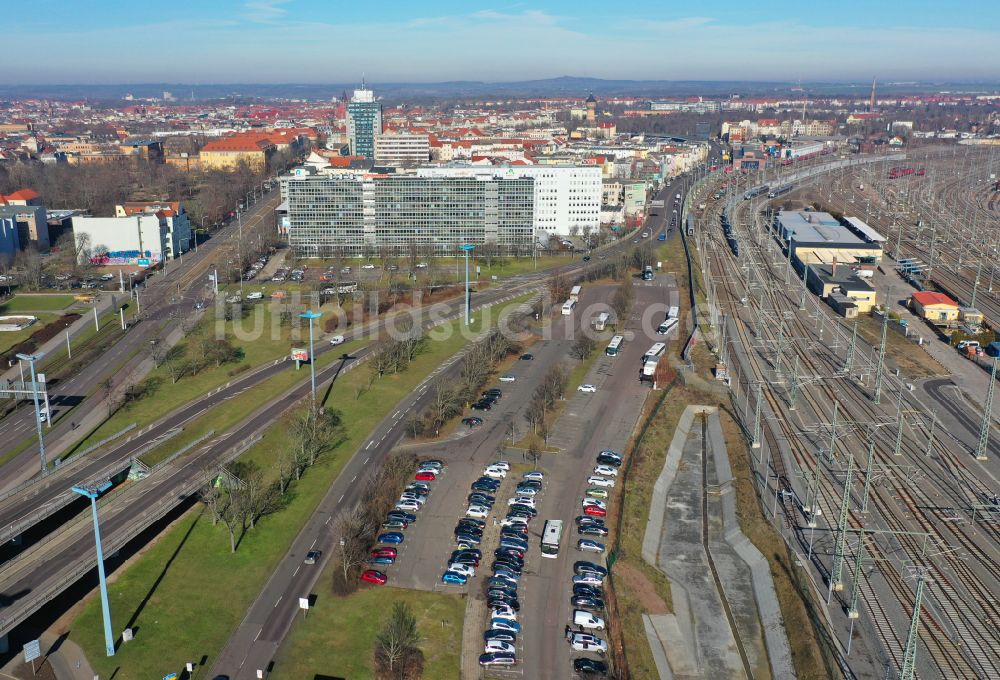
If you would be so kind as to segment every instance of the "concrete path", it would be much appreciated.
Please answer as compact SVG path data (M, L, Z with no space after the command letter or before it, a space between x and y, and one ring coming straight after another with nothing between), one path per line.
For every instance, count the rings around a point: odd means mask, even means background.
M736 516L735 497L727 452L717 411L713 407L689 406L683 413L669 447L664 466L656 482L642 550L643 559L665 573L671 582L675 613L644 617L645 630L662 678L747 678L747 668L754 677L795 678L795 674L767 562L740 531ZM700 415L708 418L708 428L703 442ZM707 460L703 460L702 450L710 452Z
M40 637L42 657L36 662L39 666L42 660L47 660L58 680L93 680L96 676L85 656L81 649L65 635L58 635L53 632L45 632ZM23 654L19 653L0 669L0 678L17 677L14 672L23 666Z

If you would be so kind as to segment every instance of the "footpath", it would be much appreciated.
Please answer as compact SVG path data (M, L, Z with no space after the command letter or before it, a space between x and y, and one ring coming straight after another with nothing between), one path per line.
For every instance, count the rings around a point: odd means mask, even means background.
M740 530L736 514L736 498L725 442L717 409L705 406L688 406L682 416L669 447L664 466L656 482L642 549L643 559L670 578L675 612L668 615L643 615L646 632L661 678L795 678L791 655L767 561Z
M58 680L92 680L97 677L80 648L68 638L68 634L58 635L52 632L46 632L39 637L41 657L35 661L36 668L41 668L43 661L49 665L52 674ZM7 680L32 677L29 665L24 665L23 654L19 653L0 669L0 680Z

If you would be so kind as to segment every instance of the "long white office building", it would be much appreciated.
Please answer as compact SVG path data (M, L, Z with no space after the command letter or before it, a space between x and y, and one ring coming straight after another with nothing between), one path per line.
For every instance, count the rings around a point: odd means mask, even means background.
M558 237L588 233L595 233L599 230L603 187L601 169L596 166L559 165L533 166L523 165L483 166L456 163L439 166L419 168L416 173L422 177L475 177L530 178L534 180L534 222L536 239L544 241L551 237Z

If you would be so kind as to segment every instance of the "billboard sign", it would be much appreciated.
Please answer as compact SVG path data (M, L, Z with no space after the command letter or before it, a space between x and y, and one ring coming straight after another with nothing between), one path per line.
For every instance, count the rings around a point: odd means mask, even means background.
M309 361L309 354L307 349L301 348L292 348L291 352L291 356L292 360L299 361Z
M151 262L152 261L148 258L137 258L137 265L142 266L150 266Z

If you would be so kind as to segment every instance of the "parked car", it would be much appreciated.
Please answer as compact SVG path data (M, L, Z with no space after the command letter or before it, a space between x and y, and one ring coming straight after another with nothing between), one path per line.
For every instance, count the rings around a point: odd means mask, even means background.
M377 537L377 542L384 543L401 544L404 540L404 535L399 532L384 532Z
M601 507L592 505L589 505L584 507L583 511L585 514L597 517L605 517L607 514L607 510Z
M363 581L374 584L385 584L387 581L387 576L383 572L372 569L368 569L361 574L360 579Z
M499 382L511 383L516 381L516 376L508 373L501 376L500 375Z
M571 597L571 604L575 607L586 609L604 610L604 603L601 599L591 596L575 595Z
M371 550L371 556L374 557L387 556L395 558L398 553L397 548L391 547L381 547Z
M516 664L516 658L513 654L499 653L485 653L479 656L479 662L481 666L510 666Z
M591 384L583 384L577 387L578 391L586 393L596 393L597 389L595 385Z
M476 518L484 518L488 517L490 508L486 506L480 505L474 505L467 508L466 516Z
M605 552L605 545L602 543L588 539L579 539L577 543L577 549L583 552L601 553Z
M583 560L579 560L574 563L574 570L576 574L589 573L597 574L602 577L607 577L607 569L604 567L595 563Z
M595 486L602 487L611 488L615 486L615 481L606 477L601 476L597 475L593 475L588 478L587 483Z
M502 630L515 633L519 633L521 629L520 625L516 620L503 617L493 617L490 624L492 629L497 630Z
M618 468L608 465L596 465L593 471L595 475L601 475L607 477L616 477L618 474Z
M515 649L514 645L508 642L499 640L489 640L485 642L484 649L486 653L500 653L514 655L515 653Z
M470 428L473 428L483 424L483 419L479 417L466 417L460 422Z
M609 494L608 490L604 488L596 487L592 487L585 490L586 496L594 498L601 498L605 499L608 498Z
M608 670L607 664L598 660L587 658L578 658L574 660L574 672L581 675L606 675Z
M492 628L484 632L484 641L495 640L512 643L516 642L516 634L512 632L504 630Z
M586 652L590 651L605 654L607 651L607 642L591 634L572 632L569 639L571 647L574 651Z
M432 481L436 480L437 476L435 472L427 470L423 470L425 471L420 471L415 474L415 479L421 481Z
M605 628L605 620L588 611L577 609L573 613L573 625L586 629L601 630Z
M544 473L540 471L530 471L523 474L523 479L528 480L535 480L540 482L544 480Z
M391 556L377 556L371 557L366 561L371 564L382 565L391 565L395 563L396 558Z

